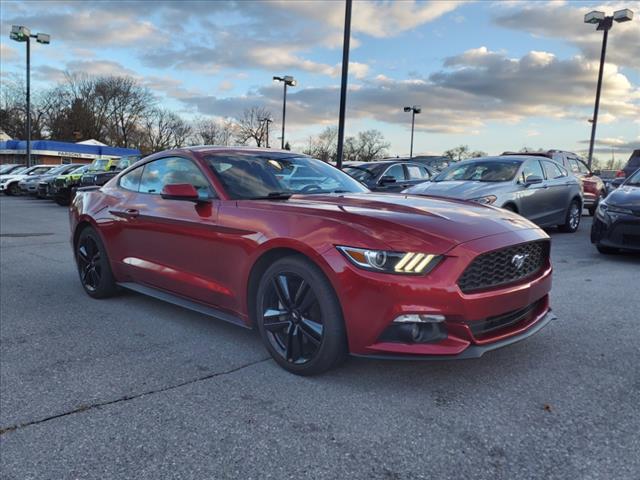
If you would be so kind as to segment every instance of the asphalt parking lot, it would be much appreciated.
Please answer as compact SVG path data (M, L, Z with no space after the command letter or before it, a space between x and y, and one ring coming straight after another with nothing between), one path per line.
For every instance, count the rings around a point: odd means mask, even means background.
M555 270L552 304L559 320L526 341L488 354L478 360L451 362L387 362L353 358L342 368L319 377L301 378L287 373L270 360L255 333L130 292L108 300L92 300L82 291L69 248L67 211L51 202L25 198L0 198L0 455L1 477L7 479L314 478L384 479L451 478L638 479L640 468L640 255L601 256L589 242L590 217L585 218L577 235L550 232Z

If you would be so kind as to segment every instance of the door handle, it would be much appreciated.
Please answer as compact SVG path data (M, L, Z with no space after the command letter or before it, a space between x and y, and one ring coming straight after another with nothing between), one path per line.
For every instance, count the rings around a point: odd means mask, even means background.
M123 211L119 210L109 210L110 213L118 217L130 219L139 216L139 210L135 209L127 209Z

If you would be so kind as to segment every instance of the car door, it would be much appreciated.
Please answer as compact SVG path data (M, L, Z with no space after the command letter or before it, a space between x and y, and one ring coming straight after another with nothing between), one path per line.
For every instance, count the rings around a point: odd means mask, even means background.
M561 166L554 162L546 160L542 160L542 162L545 172L549 195L551 213L549 223L560 224L564 222L568 206L572 197L573 181L569 179L568 172Z
M378 178L378 180L374 190L382 192L399 192L406 188L407 182L406 172L402 163L397 163L388 167ZM393 177L396 182L386 183L382 180L386 177Z
M518 181L523 187L519 193L520 199L520 214L532 221L540 225L546 225L551 217L550 213L552 200L542 167L538 159L526 160L521 168ZM534 177L539 177L543 181L539 183L527 184Z
M406 182L407 188L430 180L431 175L428 169L422 165L408 163L405 164L407 176L408 178Z
M198 165L190 158L173 156L163 158L144 164L138 191L125 210L125 216L129 216L128 231L126 237L128 242L126 263L134 281L165 290L177 295L212 305L223 305L229 302L224 298L232 294L219 281L222 275L217 259L220 254L219 230L217 222L219 201L209 181ZM192 184L204 200L199 202L163 198L161 192L166 184Z

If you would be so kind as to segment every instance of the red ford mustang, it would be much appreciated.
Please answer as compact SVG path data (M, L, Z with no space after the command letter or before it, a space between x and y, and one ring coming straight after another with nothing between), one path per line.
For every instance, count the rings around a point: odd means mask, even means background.
M89 295L99 299L116 293L118 285L247 327L257 327L268 351L281 366L296 374L316 374L338 365L348 354L409 359L422 358L451 359L479 357L487 351L521 340L540 330L554 318L549 307L551 272L548 235L530 222L505 210L450 200L406 195L374 194L352 178L326 163L295 153L265 149L198 147L159 153L143 159L100 188L80 190L70 209L73 248L82 285Z

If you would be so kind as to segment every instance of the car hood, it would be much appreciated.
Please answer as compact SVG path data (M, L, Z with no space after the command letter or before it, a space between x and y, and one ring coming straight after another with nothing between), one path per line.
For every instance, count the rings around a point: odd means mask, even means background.
M490 182L468 181L443 181L439 182L426 182L405 190L403 193L426 195L467 200L493 194L502 187L509 184L509 182Z
M437 198L397 194L362 193L362 194L318 195L295 195L285 201L255 201L254 205L260 204L261 208L278 209L284 213L295 215L314 215L327 219L332 219L346 224L361 234L382 242L392 248L405 248L409 244L424 246L425 241L434 253L443 253L458 244L484 237L519 230L539 229L536 225L516 214L500 209L467 202Z
M640 209L640 187L628 185L624 185L610 193L606 200L607 204L631 209L635 211Z

